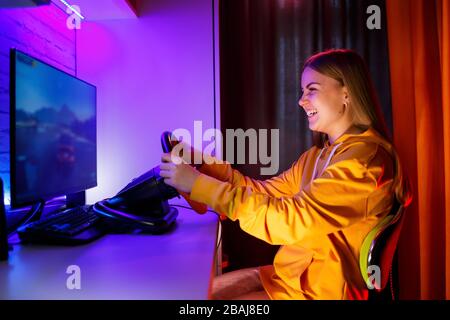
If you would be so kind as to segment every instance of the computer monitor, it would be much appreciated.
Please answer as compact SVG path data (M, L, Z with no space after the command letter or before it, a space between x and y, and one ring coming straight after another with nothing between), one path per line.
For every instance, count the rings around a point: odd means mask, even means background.
M96 87L25 53L15 49L10 50L10 102L10 139L11 207L15 208L38 203L59 196L76 193L97 186L96 141Z

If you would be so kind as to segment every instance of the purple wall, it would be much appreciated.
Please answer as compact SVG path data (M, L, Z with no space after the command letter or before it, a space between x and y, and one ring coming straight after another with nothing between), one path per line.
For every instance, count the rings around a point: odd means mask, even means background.
M32 55L69 73L74 74L76 68L75 31L69 30L66 26L67 14L54 5L50 5L36 8L16 9L0 9L0 174L5 183L5 202L9 203L9 191L10 187L9 182L9 51L10 47L14 47Z
M139 11L139 18L135 19L83 22L77 33L77 58L78 76L97 86L98 118L98 187L88 191L88 203L113 195L134 177L159 164L161 152L160 136L163 131L184 128L193 130L193 120L202 120L204 129L214 127L212 4L211 0L153 0L143 2Z
M0 9L0 173L8 190L5 198L9 198L9 47L15 47L47 62L97 86L98 137L98 187L88 191L88 203L113 195L134 177L159 164L161 152L160 136L163 131L184 128L192 130L194 120L202 120L204 130L214 127L214 102L212 8L212 0L142 0L139 10L139 18L88 22L83 21L80 30L74 31L66 27L67 14L54 5L28 9Z

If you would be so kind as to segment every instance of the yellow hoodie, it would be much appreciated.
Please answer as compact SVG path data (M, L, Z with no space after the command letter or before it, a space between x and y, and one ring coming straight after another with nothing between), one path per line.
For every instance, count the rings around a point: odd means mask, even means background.
M359 253L364 238L391 209L395 193L403 204L408 198L403 186L400 164L393 147L373 129L369 128L361 134L344 134L331 145L328 141L323 149L313 147L304 153L289 169L278 176L264 181L255 180L244 176L228 164L202 165L201 174L195 181L190 196L192 200L202 202L233 220L239 220L241 228L248 233L271 244L281 245L272 265L260 267L260 277L264 287L271 299L363 299L367 297L367 290L359 270Z

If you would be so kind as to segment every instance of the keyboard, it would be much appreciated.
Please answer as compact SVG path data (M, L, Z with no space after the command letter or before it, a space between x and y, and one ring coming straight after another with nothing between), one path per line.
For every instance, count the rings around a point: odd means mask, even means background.
M80 207L71 208L42 219L22 226L17 229L18 235L22 243L34 243L64 245L76 245L90 242L106 234L106 230L101 225L100 217L92 210L92 206L78 206Z

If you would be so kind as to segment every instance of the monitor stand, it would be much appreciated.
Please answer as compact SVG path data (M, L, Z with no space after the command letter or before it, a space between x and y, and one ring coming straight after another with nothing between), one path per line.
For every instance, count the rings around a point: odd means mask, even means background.
M86 203L86 194L84 190L79 192L66 195L66 207L68 208L72 208L80 206L84 206Z

